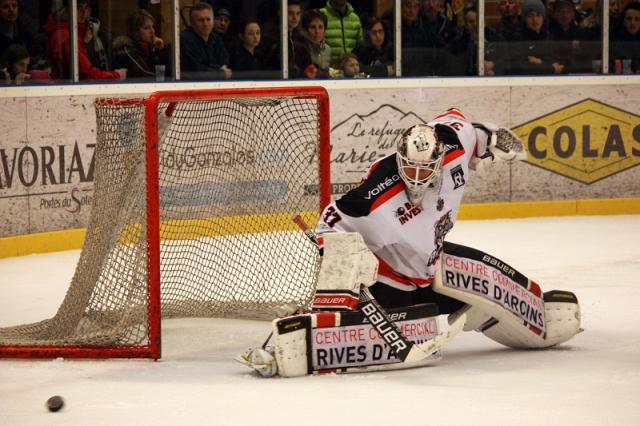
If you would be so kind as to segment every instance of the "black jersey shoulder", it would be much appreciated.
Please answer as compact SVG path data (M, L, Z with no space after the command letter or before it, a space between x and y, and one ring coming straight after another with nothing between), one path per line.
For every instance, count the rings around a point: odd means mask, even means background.
M435 129L439 139L445 144L447 153L458 149L464 149L456 131L451 127L446 125L440 124L436 124Z
M396 154L392 154L380 160L377 165L363 181L358 187L353 189L336 201L336 205L341 212L353 217L359 217L366 216L370 213L375 202L397 185L403 185L402 181L399 175L396 159Z

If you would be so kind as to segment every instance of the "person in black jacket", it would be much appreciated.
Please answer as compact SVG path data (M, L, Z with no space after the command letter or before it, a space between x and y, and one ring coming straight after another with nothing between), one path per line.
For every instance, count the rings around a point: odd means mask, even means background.
M30 29L23 25L18 18L18 12L19 8L17 0L0 0L0 57L8 47L14 44L21 44L28 50L31 55L35 54L34 36Z
M574 4L571 0L556 0L553 4L551 17L549 26L549 30L551 37L554 41L554 54L562 63L566 65L566 72L581 73L591 72L592 67L590 62L600 56L601 49L600 36L596 37L592 37L588 31L578 26L576 10Z
M401 7L402 63L402 76L425 76L425 66L426 46L431 44L422 22L420 14L420 4L419 0L402 0Z
M258 47L261 41L261 28L256 19L251 18L244 21L239 30L238 36L240 41L231 52L231 65L234 72L234 78L239 79L254 79L264 77L266 73L264 72L265 66L264 60L260 55L260 51Z
M365 23L365 37L363 42L358 44L353 52L358 58L362 66L362 71L366 74L372 77L389 77L394 75L394 58L393 45L385 38L386 30L384 21L378 18L372 18Z
M452 42L459 36L459 31L455 23L455 16L450 16L446 14L446 6L444 0L423 0L421 12L422 24L426 33L428 42L425 50L424 65L424 71L426 75L441 76L447 76L454 75L456 70L455 58L453 58L450 51Z
M616 72L615 61L631 61L631 69L622 69L623 72L627 72L640 73L640 2L636 1L632 1L625 6L622 13L622 20L618 27L612 29L611 43L610 46L611 72Z
M135 12L127 18L127 35L117 37L114 41L114 57L113 61L116 68L128 68L128 78L146 79L151 80L157 79L164 80L165 76L170 75L170 54L162 39L156 36L154 26L155 20L149 12L141 9ZM156 75L156 65L165 65L163 75Z
M449 75L462 75L471 76L478 75L478 60L477 56L478 50L478 45L477 12L473 7L464 8L463 15L463 27L458 36L451 44L451 51L454 56L453 64L449 67L451 71ZM485 46L484 74L490 76L495 75L495 64L494 60L495 50L491 41L490 43L488 34L491 30L485 26L485 37L486 41ZM457 66L454 65L457 60Z
M549 38L546 22L546 13L545 8L540 0L524 0L522 6L522 11L525 26L522 32L516 39L511 54L513 59L510 61L512 74L521 75L552 74L561 74L564 70L565 66L556 60L552 54L552 43Z
M233 72L229 67L229 55L219 36L213 32L213 22L214 16L212 7L207 3L197 3L190 9L190 27L181 33L180 40L181 77L185 80L218 80L231 78Z

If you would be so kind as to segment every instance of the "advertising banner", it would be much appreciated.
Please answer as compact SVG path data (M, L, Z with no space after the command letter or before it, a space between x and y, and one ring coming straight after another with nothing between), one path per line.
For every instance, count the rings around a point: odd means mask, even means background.
M505 86L351 89L329 89L331 109L331 165L332 193L335 198L356 186L370 163L392 152L405 129L419 123L424 123L451 107L459 108L471 121L488 122L510 127L523 139L528 152L526 161L513 164L502 163L490 165L475 173L468 180L464 203L640 197L640 118L638 106L640 86L627 85L622 88L614 85L582 86ZM71 96L67 97L0 98L0 210L0 237L87 226L93 191L96 128L93 103L95 96ZM164 165L189 167L189 157L179 158L168 151L160 157Z

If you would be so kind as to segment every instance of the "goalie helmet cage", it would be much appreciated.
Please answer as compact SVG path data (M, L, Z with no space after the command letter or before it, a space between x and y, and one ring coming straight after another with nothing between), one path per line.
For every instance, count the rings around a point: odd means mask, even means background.
M27 358L73 357L78 358L146 357L161 358L161 317L207 317L276 318L308 305L312 297L320 261L316 250L297 229L291 218L300 211L311 222L330 201L329 146L329 105L327 92L321 87L296 87L175 91L157 92L144 99L96 99L97 137L93 207L80 257L71 284L55 316L37 323L0 328L0 357Z

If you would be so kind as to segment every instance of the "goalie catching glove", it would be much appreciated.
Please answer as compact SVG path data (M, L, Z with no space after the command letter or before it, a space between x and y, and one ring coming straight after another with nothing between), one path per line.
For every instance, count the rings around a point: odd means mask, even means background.
M499 127L491 123L472 123L475 130L477 139L476 154L470 165L472 169L476 170L481 160L489 158L493 161L495 159L506 161L522 160L526 159L526 153L522 140L509 129L505 127Z

